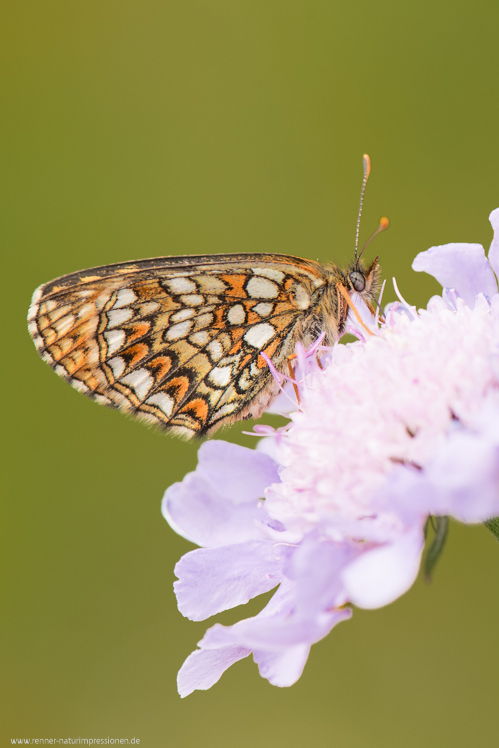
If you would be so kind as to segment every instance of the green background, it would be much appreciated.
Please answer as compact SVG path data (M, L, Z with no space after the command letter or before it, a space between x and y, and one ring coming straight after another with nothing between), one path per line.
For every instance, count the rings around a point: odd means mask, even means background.
M87 400L54 375L38 357L26 331L26 313L33 288L59 275L95 265L158 255L242 251L282 252L343 263L351 259L364 152L374 161L362 226L365 239L386 213L392 226L369 253L379 252L386 279L396 275L403 294L413 303L424 304L438 284L410 271L414 254L435 244L457 241L491 242L488 213L498 206L498 1L347 2L343 0L48 0L12 2L3 6L0 45L3 111L0 122L2 238L2 425L2 643L1 746L15 737L139 738L143 746L345 746L394 747L496 745L498 695L499 545L484 528L452 525L449 544L431 587L420 581L403 599L379 611L360 611L314 648L301 680L289 690L270 687L249 659L234 666L213 689L179 700L174 682L177 670L209 624L188 622L178 614L172 590L174 562L192 546L171 531L159 512L163 490L195 467L197 446L164 435ZM253 445L237 425L221 437ZM218 617L226 623L247 614L239 610Z

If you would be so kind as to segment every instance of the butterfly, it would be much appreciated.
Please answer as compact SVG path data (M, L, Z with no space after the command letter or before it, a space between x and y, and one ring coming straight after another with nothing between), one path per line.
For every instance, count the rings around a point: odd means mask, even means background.
M188 438L212 434L219 426L241 419L260 416L280 390L261 352L265 354L279 372L284 372L299 340L307 347L324 331L324 345L333 345L345 328L349 296L355 292L370 306L375 297L380 272L377 257L368 268L357 255L345 271L333 263L325 264L282 254L230 254L164 257L108 265L66 275L39 287L34 294L28 316L28 328L41 358L75 388L99 402L131 414Z

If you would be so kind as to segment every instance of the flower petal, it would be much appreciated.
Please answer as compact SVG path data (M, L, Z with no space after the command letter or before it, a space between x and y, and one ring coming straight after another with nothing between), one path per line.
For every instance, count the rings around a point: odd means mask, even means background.
M488 259L497 277L499 277L499 208L491 212L489 216L489 220L494 230L494 236L489 250Z
M307 659L311 644L326 636L335 624L350 617L352 610L346 609L332 611L315 616L315 620L302 620L293 612L295 587L293 583L285 580L264 609L256 616L240 621L232 626L215 625L209 629L199 643L200 649L188 658L183 667L187 671L194 665L197 669L194 677L198 678L199 662L208 667L210 660L199 657L194 659L194 655L208 651L226 653L231 657L233 652L244 652L253 651L254 658L259 666L262 676L268 678L272 684L282 687L292 685L300 676ZM228 664L222 670L218 669L216 677L208 682L215 682ZM218 668L218 658L214 659L214 667ZM225 663L224 654L221 665Z
M470 309L474 307L475 297L481 292L490 298L497 293L497 283L482 246L478 244L451 243L444 245L436 246L418 254L413 262L412 267L416 272L426 272L435 277L444 288L454 288L466 302Z
M174 587L180 612L186 617L196 621L203 620L217 613L248 602L251 598L268 591L277 586L282 578L282 569L286 555L276 553L274 543L267 541L248 541L240 544L215 548L207 548L197 549L184 555L175 567L175 573L179 578Z
M280 687L288 687L294 684L301 676L309 655L310 649L310 645L303 644L277 651L257 650L253 651L253 657L259 668L260 675L268 680L272 685Z
M361 608L376 608L389 604L408 590L417 577L424 541L423 532L418 528L406 533L398 540L391 544L366 551L343 571L342 576L350 601Z
M329 542L323 539L319 540L312 533L300 545L292 559L291 570L297 585L296 598L297 611L300 616L307 619L313 619L316 615L346 602L340 576L340 571L355 555L354 545L350 544L344 544Z
M236 662L248 656L252 651L244 647L228 646L217 649L199 649L193 652L184 662L178 674L177 679L178 692L182 698L187 696L195 690L207 690L217 682L225 671Z
M209 547L232 544L264 536L258 526L268 518L263 506L258 500L263 497L265 488L279 480L276 463L266 454L219 440L203 443L199 451L199 463L195 471L187 475L181 483L177 483L168 488L163 499L162 510L164 516L177 533L199 545Z
M312 644L325 637L335 625L351 617L351 610L347 608L335 609L317 612L312 610L305 614L296 609L296 586L286 579L264 609L256 616L242 620L231 626L216 624L207 631L201 643L201 647L216 648L234 644L248 647L252 649L270 651L286 649L301 644Z
M480 435L462 429L454 431L439 451L435 458L426 468L427 479L434 488L435 497L435 506L432 513L444 515L449 514L465 522L481 522L499 514L499 447Z
M350 608L341 608L306 617L294 612L287 616L255 617L242 620L232 627L214 626L207 641L212 645L218 640L221 644L227 634L227 629L231 628L230 641L256 649L262 649L270 651L285 649L301 644L313 644L324 638L339 623L350 618L352 613Z

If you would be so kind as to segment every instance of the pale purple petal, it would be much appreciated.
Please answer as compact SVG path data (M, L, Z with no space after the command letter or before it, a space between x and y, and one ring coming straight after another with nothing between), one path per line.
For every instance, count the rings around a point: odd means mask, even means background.
M417 528L406 533L396 542L366 551L343 571L342 578L350 601L361 608L377 608L391 603L410 588L417 577L424 540L423 532Z
M279 588L264 608L254 617L242 620L231 626L224 626L218 623L208 629L199 645L204 648L218 648L236 644L241 645L244 637L244 632L262 631L264 636L269 621L277 620L280 624L292 614L295 602L295 584L285 579ZM261 639L257 641L261 646Z
M214 440L203 443L199 451L199 463L198 467L205 479L217 487L222 497L228 501L236 504L251 502L263 497L265 488L272 483L279 480L277 464L271 459L251 449L220 440Z
M499 208L491 212L489 219L494 231L494 236L489 250L488 259L495 273L499 278Z
M378 504L392 509L404 528L416 525L423 526L426 518L429 514L438 513L436 509L438 502L435 488L429 479L425 471L418 470L410 466L397 465L388 477L377 499Z
M220 649L199 649L193 652L184 662L178 674L177 680L178 692L182 698L187 696L195 690L207 690L213 686L227 669L236 662L248 656L252 651L244 647L228 646Z
M317 614L345 603L344 593L340 578L340 571L355 555L355 550L352 544L344 544L329 542L323 539L319 539L311 535L302 542L293 557L288 573L297 583L296 600L297 613L304 618L311 619Z
M248 541L240 544L215 548L198 549L185 554L176 565L175 573L179 578L174 587L180 612L186 617L196 621L203 620L221 611L246 603L254 597L270 590L278 585L282 578L282 568L285 562L285 553L276 554L273 541Z
M256 650L253 653L253 657L259 668L260 675L268 680L272 685L280 687L288 687L294 684L301 676L309 655L310 649L310 645L302 644L278 651Z
M296 410L297 406L296 396L293 389L292 383L285 380L281 382L282 390L279 395L275 398L267 409L267 412L279 415L287 415Z
M435 504L432 510L433 514L451 515L465 522L481 522L499 514L499 447L478 434L463 430L454 430L433 460L426 467L426 474L435 491Z
M177 533L201 546L210 547L236 543L264 536L260 526L268 518L262 502L258 502L264 495L265 488L278 480L277 465L268 455L219 440L203 443L199 451L199 463L195 471L187 475L181 483L174 484L166 491L162 506L163 515Z
M335 625L351 617L351 610L347 608L318 611L314 610L298 611L296 604L296 588L290 581L283 583L266 607L256 616L242 620L231 626L216 624L207 631L201 643L201 647L214 648L235 644L249 647L253 649L278 650L300 644L312 644L325 637Z
M294 611L294 598L295 586L292 582L284 581L280 588L262 611L256 616L241 621L232 626L213 625L199 643L200 649L189 656L179 673L179 690L183 696L197 688L207 688L215 682L226 668L252 651L262 676L268 678L271 683L282 687L292 685L300 676L307 659L311 644L328 634L335 624L350 617L352 612L349 608L325 612L301 621ZM206 656L208 652L220 654L212 657ZM212 666L215 673L209 673Z
M257 617L242 620L231 627L216 625L208 632L206 642L212 646L217 642L221 644L229 641L256 649L277 650L304 643L311 644L318 642L330 633L337 624L351 617L351 609L343 608L308 616L303 616L294 611L286 616L275 616L264 619Z
M464 300L469 307L473 308L476 296L481 292L490 298L497 293L497 283L482 246L478 244L452 243L446 245L436 246L418 254L414 260L412 266L415 271L428 273L434 276L443 287L455 289Z

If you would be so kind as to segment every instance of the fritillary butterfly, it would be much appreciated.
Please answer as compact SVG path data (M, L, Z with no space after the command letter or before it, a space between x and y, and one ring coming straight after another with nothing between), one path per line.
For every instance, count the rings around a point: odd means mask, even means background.
M35 291L28 317L29 331L42 358L75 388L99 402L137 416L187 437L211 434L222 424L260 415L279 391L261 351L267 355L278 371L284 372L297 340L307 346L323 331L325 345L333 344L344 329L348 311L347 296L354 291L370 305L376 291L379 274L377 259L368 267L357 257L347 269L280 254L228 254L157 258L110 265L70 274L41 286Z

